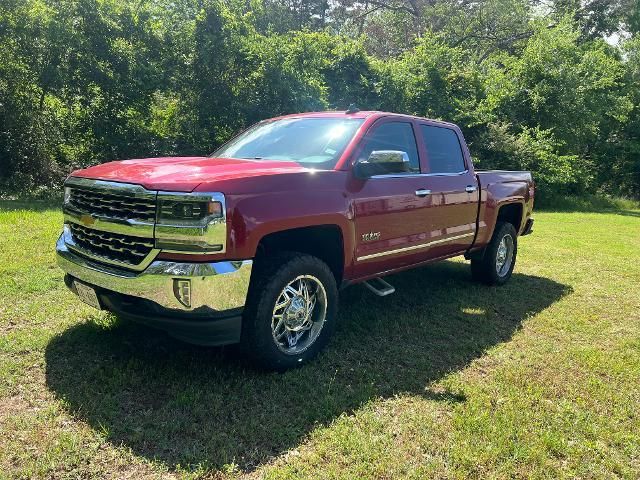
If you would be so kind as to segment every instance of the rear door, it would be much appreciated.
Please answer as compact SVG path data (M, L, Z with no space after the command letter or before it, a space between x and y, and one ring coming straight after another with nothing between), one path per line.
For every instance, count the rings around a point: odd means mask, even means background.
M451 126L419 120L417 124L419 147L426 161L423 183L425 188L429 191L429 235L429 258L461 253L471 246L475 235L479 195L477 180L470 164L471 160L466 150L464 140L460 131Z

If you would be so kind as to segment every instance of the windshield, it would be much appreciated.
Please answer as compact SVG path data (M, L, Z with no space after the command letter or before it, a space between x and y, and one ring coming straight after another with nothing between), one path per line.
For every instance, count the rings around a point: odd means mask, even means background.
M258 123L224 145L212 155L217 157L259 160L277 160L294 161L305 167L321 169L330 169L334 168L340 156L358 128L362 123L364 119L329 117L317 118L306 117L304 118L289 118Z

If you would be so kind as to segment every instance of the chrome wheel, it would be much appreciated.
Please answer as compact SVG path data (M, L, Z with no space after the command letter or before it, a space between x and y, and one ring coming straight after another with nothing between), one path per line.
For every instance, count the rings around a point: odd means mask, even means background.
M503 277L509 272L513 261L514 247L514 242L513 238L510 234L506 234L501 240L498 246L496 256L496 271L498 276Z
M296 355L306 350L316 341L326 321L327 305L327 296L324 286L315 276L303 275L295 278L284 287L277 299L273 310L271 327L273 339L280 351L289 355Z

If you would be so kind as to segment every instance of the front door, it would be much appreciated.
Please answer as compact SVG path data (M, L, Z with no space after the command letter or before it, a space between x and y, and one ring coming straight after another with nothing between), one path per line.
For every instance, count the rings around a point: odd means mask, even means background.
M414 127L412 121L393 119L381 119L369 129L355 153L356 161L366 160L373 151L386 150L401 151L407 153L411 166L410 171L378 175L365 179L351 178L349 189L352 200L352 212L356 231L354 273L356 278L383 272L389 269L388 265L396 267L413 263L423 254L417 246L427 241L429 226L427 209L430 203L429 197L424 191L424 180L422 176Z

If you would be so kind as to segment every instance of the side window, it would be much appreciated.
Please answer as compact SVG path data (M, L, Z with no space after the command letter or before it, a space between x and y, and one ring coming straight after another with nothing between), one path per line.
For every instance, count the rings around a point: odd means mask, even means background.
M358 157L358 161L366 160L370 156L371 152L381 150L393 150L402 151L407 153L410 161L411 172L420 172L419 161L416 142L411 123L402 122L386 122L368 131L364 139L364 146Z
M448 128L428 125L420 125L421 131L424 139L429 162L429 173L458 173L465 170L464 160L461 147L456 132Z

